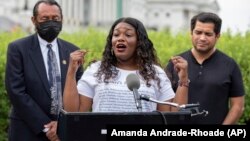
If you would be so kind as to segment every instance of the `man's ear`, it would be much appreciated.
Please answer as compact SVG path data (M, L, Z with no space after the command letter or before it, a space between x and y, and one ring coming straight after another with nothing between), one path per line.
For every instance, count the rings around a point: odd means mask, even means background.
M32 23L35 25L35 17L33 15L31 18Z
M217 39L219 39L221 34L219 32L216 36Z

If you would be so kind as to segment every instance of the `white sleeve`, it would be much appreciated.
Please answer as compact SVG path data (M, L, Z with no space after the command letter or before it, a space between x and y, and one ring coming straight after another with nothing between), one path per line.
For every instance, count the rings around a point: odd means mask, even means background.
M161 68L157 66L156 67L156 71L158 76L160 80L160 90L158 87L159 92L157 96L157 99L160 101L164 101L169 100L175 97L175 94L172 88L171 83L164 70Z
M95 93L94 91L97 84L97 80L95 76L94 78L96 72L97 72L98 69L100 64L101 63L98 62L91 64L84 72L81 78L78 82L77 86L78 92L81 95L83 95L90 98L93 98Z

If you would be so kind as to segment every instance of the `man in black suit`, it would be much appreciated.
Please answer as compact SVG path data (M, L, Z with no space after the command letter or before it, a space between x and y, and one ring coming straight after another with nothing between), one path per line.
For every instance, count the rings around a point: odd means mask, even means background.
M9 141L44 141L48 140L59 141L58 137L56 133L58 113L52 113L51 106L52 108L51 88L50 81L49 68L47 54L50 49L46 47L48 43L53 46L50 48L54 51L55 61L58 67L57 71L60 79L56 82L60 81L57 86L60 86L60 94L56 97L62 97L68 65L70 53L79 49L78 47L57 37L62 28L62 19L63 19L61 7L56 1L50 0L41 0L36 3L34 7L32 21L36 30L36 34L17 40L9 44L7 53L6 76L6 89L12 105L10 116L9 137ZM83 68L81 66L76 75L76 80L79 80L83 72ZM56 109L59 111L62 107ZM82 54L85 52L78 51ZM57 102L61 103L63 102L57 101Z

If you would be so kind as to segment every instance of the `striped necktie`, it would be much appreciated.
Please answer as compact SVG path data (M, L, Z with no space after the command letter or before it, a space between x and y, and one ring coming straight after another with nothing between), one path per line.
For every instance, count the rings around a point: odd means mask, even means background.
M48 49L48 57L47 55L48 59L47 61L48 67L48 72L50 89L51 95L51 108L50 113L57 116L62 108L62 95L61 82L61 78L57 62L56 56L53 50L52 49L52 45L50 44L47 45Z

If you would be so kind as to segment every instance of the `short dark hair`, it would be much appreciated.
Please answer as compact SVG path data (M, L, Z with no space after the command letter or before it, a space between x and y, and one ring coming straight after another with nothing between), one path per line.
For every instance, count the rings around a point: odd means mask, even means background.
M220 33L221 29L222 21L221 19L217 14L209 12L201 12L203 13L199 13L199 14L194 16L191 20L191 31L193 31L196 25L197 20L198 21L204 23L213 23L214 25L214 31L217 36Z
M33 9L33 16L36 17L37 17L38 13L38 8L41 3L44 3L50 5L56 5L59 9L61 16L62 19L63 17L62 10L60 5L54 0L39 0L35 5Z

